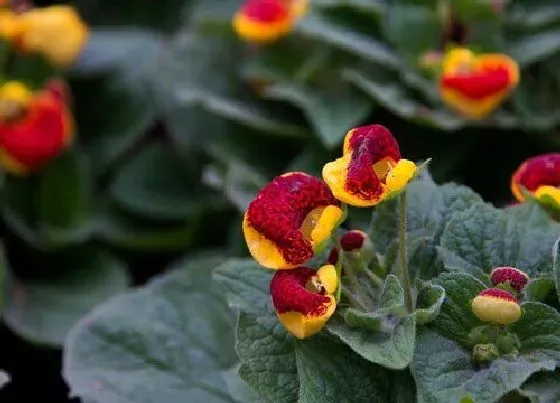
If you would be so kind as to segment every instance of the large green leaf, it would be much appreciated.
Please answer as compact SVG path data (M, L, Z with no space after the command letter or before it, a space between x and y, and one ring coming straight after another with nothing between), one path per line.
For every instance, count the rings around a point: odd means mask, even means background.
M471 354L462 349L460 345L455 342L429 330L424 329L419 331L417 339L417 346L411 368L417 384L417 392L420 400L427 403L461 403L465 402L488 403L493 403L509 392L517 389L534 373L544 370L552 371L556 365L555 361L537 352L531 352L511 360L501 358L494 361L486 368L478 369L471 358Z
M469 266L462 268L478 276L490 272L492 268L500 266L510 266L517 267L525 271L531 276L544 277L552 275L552 261L551 256L552 246L560 231L560 225L552 224L548 227L534 227L530 221L520 221L517 215L509 216L507 211L498 210L487 204L479 203L465 211L454 215L447 225L441 239L441 245L444 250L443 257L447 267L454 270L462 267L457 265L457 257L465 261Z
M524 396L530 399L530 403L557 403L560 399L560 371L554 371L556 372L539 373L531 377L521 388L520 393Z
M553 274L556 287L557 294L560 301L560 254L560 237L558 237L555 242L553 246L552 256L553 266Z
M202 213L203 208L208 207L208 202L201 201L200 189L188 175L178 155L161 143L157 143L143 149L141 153L127 163L116 176L111 188L111 192L115 201L122 207L134 213L154 219L185 221L193 220ZM213 195L207 194L207 199L211 201Z
M126 289L130 281L125 268L118 260L103 252L90 248L78 248L70 251L40 256L36 259L36 263L41 265L40 271L53 273L49 277L43 276L39 279L30 279L18 278L13 272L9 274L7 281L7 293L5 297L4 321L18 335L33 342L61 347L68 331L80 318L88 313L92 308L106 299Z
M212 268L219 264L222 258L209 256L186 260L169 273L153 280L147 286L111 299L96 309L73 329L66 342L63 372L73 394L92 401L130 403L169 401L174 402L236 402L228 393L228 383L224 376L228 377L237 360L233 345L233 318L221 292L215 289L211 281Z

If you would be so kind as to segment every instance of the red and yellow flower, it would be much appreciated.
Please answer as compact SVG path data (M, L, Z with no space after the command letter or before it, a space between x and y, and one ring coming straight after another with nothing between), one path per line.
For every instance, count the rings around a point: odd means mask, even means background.
M315 251L319 249L329 237L334 228L340 223L344 214L339 201L335 199L326 184L316 177L300 172L293 172L277 177L270 183L259 191L255 199L251 201L245 214L243 222L244 235L251 255L264 267L274 269L290 269L301 265L313 257Z
M482 291L472 300L471 305L472 311L478 319L484 322L501 325L508 325L517 321L521 316L521 308L518 303L517 298L507 291L497 288L490 288Z
M531 193L539 200L547 204L553 203L560 209L560 153L549 153L540 155L530 158L520 165L512 177L511 184L512 193L519 202L525 201L525 197L523 193L522 188Z
M318 333L335 311L336 305L334 294L338 286L338 280L335 267L331 265L326 265L317 270L304 267L299 267L292 270L277 271L270 282L270 291L274 308L280 321L286 329L296 337L302 339Z
M87 25L82 21L74 7L58 5L41 8L33 8L18 14L8 11L0 12L0 22L5 21L5 27L0 30L0 34L9 41L19 50L23 52L40 54L56 66L65 67L72 64L79 56L89 37L89 31Z
M455 48L446 53L442 61L442 73L439 84L440 92L443 99L449 106L467 118L480 119L486 116L500 104L519 83L519 67L515 60L504 54L493 53L489 54L475 54L466 48Z
M233 22L234 31L242 38L250 42L261 43L265 43L274 41L290 32L293 28L295 24L307 11L309 0L246 0L234 17Z
M325 165L322 172L323 178L337 199L354 206L363 207L375 205L392 194L401 191L413 177L416 172L416 165L409 160L401 159L399 147L397 142L388 129L380 125L371 125L355 128L349 131L345 137L342 157Z
M71 143L73 134L73 121L65 100L59 86L53 85L35 93L19 82L8 82L1 87L0 92L0 164L8 172L21 175L38 170L60 154Z

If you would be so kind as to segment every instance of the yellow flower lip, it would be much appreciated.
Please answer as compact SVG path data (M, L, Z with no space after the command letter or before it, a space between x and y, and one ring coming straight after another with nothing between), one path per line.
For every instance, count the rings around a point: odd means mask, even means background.
M334 229L340 222L344 215L340 202L336 200L326 184L316 177L300 172L294 172L279 176L263 188L249 205L243 220L243 231L250 253L262 266L272 269L291 269L304 263L313 257L314 253L320 250Z
M476 55L467 48L455 48L445 54L442 63L443 72L439 83L441 96L449 106L467 118L478 119L483 118L496 108L517 85L519 81L519 68L515 60L504 54L494 53Z
M236 33L242 38L250 42L265 43L274 41L290 32L297 20L304 15L308 7L308 0L247 0L235 15L233 21L233 26Z
M501 325L509 325L518 321L521 316L521 308L518 303L516 298L510 293L504 290L497 288L490 288L482 291L471 301L471 310L480 321Z
M336 308L336 303L333 295L339 285L335 267L331 265L326 265L317 270L301 267L286 271L277 271L270 282L270 290L272 301L279 319L286 329L296 337L302 339L313 335L319 332L334 312Z

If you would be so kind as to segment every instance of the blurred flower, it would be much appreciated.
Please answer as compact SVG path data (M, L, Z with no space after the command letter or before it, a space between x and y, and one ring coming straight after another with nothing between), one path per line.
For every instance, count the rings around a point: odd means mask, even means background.
M441 65L443 54L438 51L427 51L419 56L418 63L420 67L427 70L438 71Z
M288 331L298 338L302 339L318 333L335 311L336 303L333 295L337 288L338 282L335 267L331 265L325 265L317 271L306 267L299 267L292 270L277 271L270 282L270 292L275 310L280 321Z
M277 177L270 183L260 190L254 200L250 202L243 221L243 230L250 253L262 266L273 269L289 269L301 265L313 257L315 251L318 251L344 216L339 201L335 199L328 187L320 179L301 172L293 172Z
M46 88L36 93L32 92L22 84L18 82L7 82L0 90L0 163L6 171L21 175L35 171L48 163L68 147L72 139L73 127L72 117L64 99L59 92L52 88Z
M516 298L510 293L504 290L497 288L490 288L482 291L472 300L471 305L472 311L481 321L500 325L508 325L517 321L521 316L521 308L518 303Z
M442 62L442 73L439 84L441 96L448 105L467 118L479 119L484 117L494 110L517 85L519 80L519 69L516 61L503 54L482 54L476 55L466 48L455 48L446 53Z
M337 199L354 206L362 207L373 206L389 196L402 190L413 177L416 172L416 165L412 162L401 158L398 144L388 129L380 125L370 125L356 128L349 131L345 137L342 157L325 165L323 169L323 178Z
M333 247L330 252L327 258L327 263L335 266L338 264L339 258L339 252L338 248L334 247Z
M525 201L525 197L520 187L522 187L535 196L539 201L544 202L550 201L556 204L560 209L560 153L549 153L540 155L530 158L523 162L512 176L511 185L512 192L516 199L521 202Z
M17 15L12 10L5 8L0 8L0 37L7 41L12 41L17 33ZM0 7L2 6L0 3Z
M246 0L242 6L235 15L233 21L233 27L236 32L241 38L250 42L263 43L271 42L276 40L290 32L295 24L307 11L309 0Z
M512 267L498 267L493 269L490 275L491 281L494 286L498 286L502 284L506 284L510 286L518 292L521 292L526 285L529 279L528 275L522 271L516 268Z
M34 8L17 15L15 21L9 20L11 27L4 36L9 37L14 46L22 51L32 53L39 53L55 65L62 67L70 65L77 59L89 37L89 31L87 26L82 20L74 8L69 6L52 6L41 8Z

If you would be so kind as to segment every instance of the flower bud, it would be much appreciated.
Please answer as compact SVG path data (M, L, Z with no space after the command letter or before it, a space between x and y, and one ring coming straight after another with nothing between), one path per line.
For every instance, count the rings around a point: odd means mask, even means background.
M493 344L478 344L474 346L472 354L473 354L473 358L476 362L481 363L487 363L492 361L499 357L499 352L497 347Z
M493 285L496 286L503 284L508 284L514 289L518 292L521 292L526 285L529 279L526 273L516 268L512 267L498 267L493 269L490 276Z
M341 237L340 242L341 248L343 252L353 254L366 264L369 264L375 253L373 245L369 236L365 232L358 230L349 230Z
M521 316L521 308L518 303L516 298L510 293L504 290L496 288L482 290L471 302L471 308L474 315L484 322L502 325L508 325L517 321Z
M520 347L520 342L516 334L511 333L507 333L499 336L496 341L496 345L498 349L501 354L517 354Z
M499 329L496 326L487 324L485 325L478 326L472 329L468 336L468 340L470 345L485 344L495 341L498 336Z

